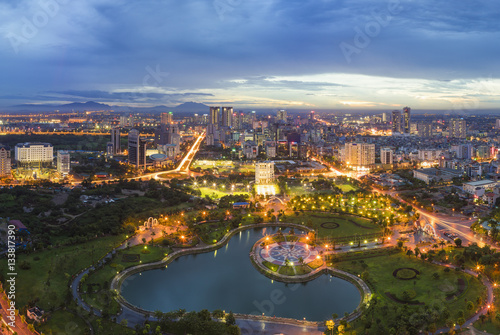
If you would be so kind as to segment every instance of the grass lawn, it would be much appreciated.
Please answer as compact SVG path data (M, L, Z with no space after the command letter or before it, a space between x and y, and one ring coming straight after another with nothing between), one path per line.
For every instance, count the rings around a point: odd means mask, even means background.
M357 188L350 184L337 184L335 185L341 189L343 193L346 193L350 191L357 190Z
M309 194L312 192L309 190L304 188L304 186L289 186L289 194L293 196L299 196L307 194Z
M213 199L217 199L227 195L249 195L249 193L248 192L244 192L236 191L234 193L221 191L220 190L208 187L200 187L196 189L199 189L201 192L201 196L204 197L207 195L211 198Z
M262 263L265 267L274 272L276 272L278 270L279 266L277 265L264 260Z
M148 246L146 250L143 245L137 245L128 249L120 250L113 258L111 262L107 264L102 268L92 273L81 287L82 296L83 300L92 306L101 310L107 306L110 314L117 314L119 307L118 303L113 299L107 299L102 297L109 292L109 285L116 274L120 270L143 263L148 263L158 261L164 258L169 253L173 251L169 248L155 246ZM87 284L94 284L92 293L87 294ZM130 256L139 256L138 260L133 262L127 261L134 258Z
M39 331L45 334L86 334L91 332L89 328L82 318L68 311L58 310L51 314L49 319L46 324L39 327Z
M306 265L297 265L295 266L281 266L278 272L279 274L288 276L303 275L311 272L311 269Z
M24 261L28 262L31 268L27 270L17 269L18 275L16 283L16 303L19 308L26 305L30 300L39 299L38 305L45 310L60 306L64 303L66 295L69 291L69 281L72 276L92 264L92 259L95 262L120 243L126 238L122 235L117 236L109 236L96 239L85 243L68 246L28 254L17 254L17 265ZM6 259L0 259L0 270L5 277L7 272Z
M413 301L417 300L426 304L426 305L443 304L449 309L451 316L456 318L459 310L463 310L466 316L470 316L475 311L468 311L466 307L466 302L471 301L475 302L480 295L484 300L486 292L485 288L478 279L470 275L452 270L446 273L443 267L419 260L414 257L409 257L402 254L395 254L395 255L364 259L364 263L367 265L366 270L369 274L369 281L375 289L375 293L380 297L380 300L388 304L400 304L388 298L385 293L388 292L400 299L404 290L414 290L416 295ZM408 280L404 280L398 279L393 276L393 271L399 268L412 268L418 270L420 274L419 278ZM354 263L350 261L346 261L335 264L336 268L352 273L356 275L360 274L365 270L360 261ZM465 291L456 298L450 300L446 300L446 294L458 291L458 278L462 278L467 284ZM436 279L433 278L433 273L438 273L440 278Z
M279 274L289 276L294 276L295 274L294 267L292 266L281 266L278 272Z
M118 334L123 335L131 335L136 334L135 330L131 328L126 327L116 323L102 319L97 319L101 321L94 320L92 323L96 334L101 335L114 335Z
M382 228L369 220L364 218L354 216L324 213L318 213L309 213L299 214L298 216L292 215L288 215L286 221L299 224L306 224L310 220L312 224L312 228L318 231L319 237L337 237L358 235L382 232ZM327 222L331 222L339 225L339 227L334 229L326 229L320 225Z
M322 263L324 263L322 259L320 258L321 259L316 259L313 261L307 264L310 268L314 270L318 268L324 264Z

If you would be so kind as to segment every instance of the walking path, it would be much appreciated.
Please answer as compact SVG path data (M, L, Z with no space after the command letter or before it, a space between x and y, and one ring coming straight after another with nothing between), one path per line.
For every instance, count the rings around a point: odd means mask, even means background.
M272 227L291 227L303 230L311 230L299 224L274 222L249 225L236 228L229 232L218 242L214 245L207 245L200 242L197 246L187 249L179 248L160 261L134 266L126 269L113 278L110 288L117 293L117 300L121 306L121 310L116 317L117 323L126 318L129 327L133 327L137 324L143 325L146 320L155 320L153 312L144 310L129 303L119 294L124 279L131 275L150 269L163 267L175 259L183 255L213 251L225 245L231 238L235 234L246 229ZM235 314L238 326L242 329L253 334L273 334L277 331L283 332L286 328L286 333L291 335L304 333L313 334L321 334L324 329L322 323L300 320L240 314ZM362 303L369 303L372 295L372 291L365 282L356 276L341 270L329 267L325 263L320 267L305 275L285 276L271 271L261 264L257 265L262 273L277 280L285 282L303 282L311 280L322 274L330 274L351 281L359 289L363 298ZM79 305L87 311L91 311L98 317L102 317L102 311L93 308L83 301L80 295L79 288L80 281L84 275L90 273L91 267L78 274L74 279L71 285L73 297ZM467 320L463 327L468 327L478 320L480 315L488 311L487 305L493 304L493 284L483 275L482 280L488 291L488 300L475 315ZM356 310L345 319L348 323L361 315L360 305ZM111 258L115 250L126 248L127 240L119 246L108 253L103 258ZM479 274L471 270L463 271L476 277ZM455 268L452 264L435 263L439 265ZM437 333L447 332L448 328L440 328ZM255 252L253 252L252 264L256 265Z

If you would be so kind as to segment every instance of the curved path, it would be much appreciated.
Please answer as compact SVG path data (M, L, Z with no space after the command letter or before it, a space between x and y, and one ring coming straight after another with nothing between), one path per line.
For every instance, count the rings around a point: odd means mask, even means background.
M234 314L237 319L237 324L242 330L242 334L269 334L282 333L286 330L286 335L305 334L323 334L323 328L314 323L281 318L273 318L250 315ZM289 223L261 223L236 228L229 232L215 245L207 245L186 249L178 249L160 261L136 266L126 269L112 279L111 289L118 293L122 282L129 275L146 270L164 266L179 256L196 253L203 253L218 249L226 244L234 234L247 229L271 227L291 227L303 230L308 230L310 229L299 224ZM153 316L153 312L143 310L130 304L118 294L117 300L121 306L121 311L116 317L116 322L126 319L130 328L137 324L143 325L146 320L156 320ZM78 274L73 280L71 285L71 289L74 300L83 308L87 311L91 311L98 317L102 317L102 311L93 308L83 301L80 295L79 287L82 277L90 272L91 266ZM109 252L104 258L111 257L114 250L122 249L126 247L126 241L123 244Z
M289 335L310 334L315 335L323 334L324 328L317 323L283 318L274 318L263 316L236 314L237 324L241 329L243 334L259 334L263 335L281 333ZM247 229L271 227L291 227L303 230L312 230L307 227L292 223L276 223L264 223L238 227L229 232L215 245L207 245L186 249L178 249L160 261L136 266L126 269L112 279L111 289L118 293L122 282L129 275L146 270L164 266L180 256L195 253L203 253L218 249L226 244L234 234ZM126 319L130 328L137 324L143 325L146 320L154 320L153 313L141 309L128 303L119 293L117 299L121 306L121 311L116 317L116 322ZM369 302L372 292L365 282L356 276L338 269L329 268L324 263L321 267L306 275L294 276L303 281L311 280L321 272L329 273L340 277L344 279L348 278L356 283L363 296L363 302ZM92 311L96 316L101 317L102 311L93 308L83 301L79 293L79 285L82 277L90 271L91 266L78 274L70 285L73 297L78 304L87 311ZM463 327L471 326L480 316L488 311L487 305L493 305L493 284L484 275L481 282L486 286L488 295L487 301L475 315L467 320ZM350 322L360 316L361 312L359 308L347 317L346 321ZM109 252L102 258L112 257L113 251L126 248L126 241L118 247ZM289 281L291 277L269 272L269 275L275 276L283 281ZM478 273L468 269L463 271L476 277ZM433 262L438 265L455 268L453 265ZM446 333L448 328L441 328L436 333Z

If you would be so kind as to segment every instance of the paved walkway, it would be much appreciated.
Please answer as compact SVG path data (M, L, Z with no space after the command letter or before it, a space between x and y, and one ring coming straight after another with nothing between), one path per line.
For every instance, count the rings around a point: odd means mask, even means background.
M288 335L303 334L322 334L325 328L318 323L294 320L300 324L293 324L292 320L281 318L274 318L249 315L235 314L238 326L242 329L242 334L260 334L265 335L269 334L284 333ZM260 224L238 227L228 233L215 245L200 244L196 247L176 250L162 260L157 262L139 265L126 269L112 279L111 289L119 293L121 284L126 277L145 270L164 266L180 256L195 253L202 253L217 249L225 245L237 232L252 228L269 227L292 227L303 230L309 230L309 228L297 224L287 223L264 223ZM341 270L327 267L326 264L308 274L290 277L277 274L262 266L262 270L277 279L286 282L293 278L294 281L307 281L313 279L323 272L349 279L355 282L363 295L363 302L368 303L372 294L371 289L358 277ZM155 320L152 312L141 309L129 303L119 294L117 299L122 309L116 317L117 323L126 318L129 327L133 327L137 324L143 325L146 320ZM87 311L92 311L96 316L101 317L101 311L92 308L83 301L79 293L79 284L83 276L89 272L91 268L87 268L75 277L71 285L72 294L77 303ZM487 305L493 304L493 285L484 275L482 281L488 291L488 298L485 304L474 316L467 320L463 327L468 327L478 320L480 315L487 313ZM357 309L347 317L346 321L350 322L360 316L362 312ZM126 241L107 254L104 258L111 257L114 250L126 248ZM477 273L471 270L463 271L476 277ZM446 333L448 328L441 328L436 333ZM439 265L455 268L453 265L435 262ZM352 250L341 250L347 252Z

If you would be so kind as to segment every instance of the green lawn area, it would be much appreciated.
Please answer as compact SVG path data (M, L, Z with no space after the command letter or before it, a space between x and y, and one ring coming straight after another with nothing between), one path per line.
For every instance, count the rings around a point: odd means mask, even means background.
M315 260L307 264L310 268L314 270L318 268L324 264L322 263L324 263L322 259L315 259Z
M81 287L82 297L86 302L96 308L101 309L107 307L110 314L117 314L119 306L115 300L103 296L109 292L109 285L117 272L129 267L144 263L148 263L158 261L164 258L167 254L173 251L169 248L148 245L146 249L143 245L138 245L120 251L114 256L111 262L107 264L102 268L92 273ZM128 262L127 259L132 259L135 257L125 256L124 260L124 255L139 256L139 260L134 262ZM92 293L87 294L88 284L94 284Z
M207 195L211 198L213 199L217 199L227 195L249 195L249 193L248 192L244 192L236 191L234 193L230 192L224 192L217 189L212 188L208 187L200 187L196 189L199 189L201 192L201 196L204 197Z
M310 221L312 228L318 231L319 237L337 237L359 235L383 232L382 228L376 224L372 223L371 220L355 216L335 214L323 213L314 213L308 212L302 214L302 213L297 216L293 215L288 215L286 221L299 224L306 224ZM340 226L334 229L328 229L321 226L321 224L329 222L336 223Z
M294 267L292 266L281 266L278 272L279 274L289 276L294 276L295 274Z
M289 194L293 196L299 196L312 193L308 190L307 190L302 186L289 186Z
M354 263L350 261L340 262L335 265L336 268L358 275L362 273L366 270L369 275L368 280L377 295L377 299L387 304L400 305L385 295L387 291L398 298L402 298L404 290L415 290L416 296L411 300L422 302L427 305L442 304L446 306L451 313L451 317L456 319L459 310L464 310L466 317L474 313L475 308L471 311L467 310L466 305L467 301L476 301L477 297L483 297L483 302L486 295L486 289L477 278L462 272L457 272L453 270L445 272L443 267L419 260L414 257L409 257L401 253L395 255L364 259L365 266L359 261ZM419 277L409 280L403 280L393 277L393 271L399 268L412 268L418 270L420 273ZM467 284L465 291L457 297L450 300L446 300L447 293L458 292L458 278L462 278ZM434 273L439 275L438 280L433 277ZM413 306L409 308L417 308Z
M135 330L131 328L126 327L114 322L102 319L98 319L92 322L92 324L96 334L101 335L114 335L118 334L123 335L131 335L136 334Z
M98 260L125 239L125 235L118 235L99 238L85 243L62 247L29 254L17 254L17 263L18 265L26 261L31 267L27 270L17 269L18 275L16 283L16 304L19 308L26 305L30 300L39 299L38 305L43 309L48 311L52 308L58 307L64 304L66 294L69 290L69 281L72 276ZM7 272L6 259L0 259L0 270L5 277Z
M357 188L350 184L336 184L336 186L340 188L342 191L342 192L346 193L350 191L357 190Z
M264 260L262 263L265 267L274 272L276 272L278 270L279 266L277 265Z
M39 327L39 331L46 335L53 334L85 334L90 333L90 329L82 318L68 311L63 310L59 310L52 313L47 323Z

